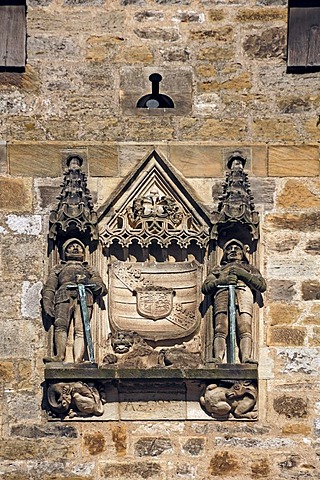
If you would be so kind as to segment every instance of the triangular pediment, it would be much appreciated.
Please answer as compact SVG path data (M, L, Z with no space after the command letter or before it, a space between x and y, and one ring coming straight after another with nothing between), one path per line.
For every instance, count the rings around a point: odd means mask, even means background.
M209 233L211 224L209 211L204 207L198 199L196 193L192 188L169 162L154 150L146 159L142 160L120 185L98 212L98 218L100 237L103 246L109 247L113 242L117 242L125 248L135 241L143 247L147 247L154 241L164 248L175 242L182 248L187 247L191 242L195 242L198 246L205 248L209 240Z

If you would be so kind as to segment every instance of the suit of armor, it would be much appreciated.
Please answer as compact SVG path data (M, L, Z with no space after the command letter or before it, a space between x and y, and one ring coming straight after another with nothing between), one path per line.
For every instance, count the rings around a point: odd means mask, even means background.
M43 306L46 313L54 318L54 331L56 354L54 357L47 357L44 361L63 361L65 357L68 332L72 319L74 323L74 341L73 345L74 359L76 363L83 361L85 351L84 332L77 285L78 283L95 285L86 289L86 300L89 316L91 318L94 300L100 295L105 295L107 292L106 287L98 273L91 267L87 263L82 261L84 257L84 249L77 249L76 245L83 246L80 242L73 239L65 246L65 253L66 261L62 261L55 267L51 271L45 284L42 292Z
M202 287L203 293L212 295L213 299L214 323L214 356L216 361L222 361L225 354L229 325L228 310L228 288L222 286L229 285L236 285L235 294L237 337L239 342L240 358L242 363L253 362L251 357L252 349L252 326L253 306L255 299L255 292L264 292L266 288L266 283L258 269L249 264L244 254L244 248L241 242L235 240L231 240L225 245L221 265L213 268L210 272Z

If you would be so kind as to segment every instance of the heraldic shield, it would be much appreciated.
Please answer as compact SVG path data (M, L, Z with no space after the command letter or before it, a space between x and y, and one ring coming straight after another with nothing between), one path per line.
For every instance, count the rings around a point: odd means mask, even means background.
M143 263L137 262L133 263L116 261L110 265L109 278L109 320L112 331L133 331L139 334L144 339L157 342L159 341L185 339L196 332L200 323L199 305L201 297L200 289L202 275L201 266L196 261L179 263Z

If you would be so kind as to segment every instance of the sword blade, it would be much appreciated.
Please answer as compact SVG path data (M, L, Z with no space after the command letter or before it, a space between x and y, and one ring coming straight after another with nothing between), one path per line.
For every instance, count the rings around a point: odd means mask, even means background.
M93 344L92 339L90 325L89 314L87 305L86 300L86 293L85 286L82 284L78 284L77 286L79 294L80 304L82 317L85 333L88 348L89 360L91 363L95 363Z

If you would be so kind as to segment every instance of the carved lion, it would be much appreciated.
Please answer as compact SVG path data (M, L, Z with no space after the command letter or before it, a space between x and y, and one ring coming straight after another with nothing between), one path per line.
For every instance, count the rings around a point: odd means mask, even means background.
M78 381L80 382L62 383L54 383L49 385L47 393L48 402L52 411L58 414L67 415L71 418L75 416L89 416L91 415L100 416L104 413L103 400L99 391L93 384L88 384Z
M200 399L201 404L208 414L215 418L223 418L225 419L231 416L238 419L249 419L253 420L257 419L256 403L257 393L257 388L253 385L251 381L239 381L229 388L218 386L220 385L214 384L208 385L204 394Z

